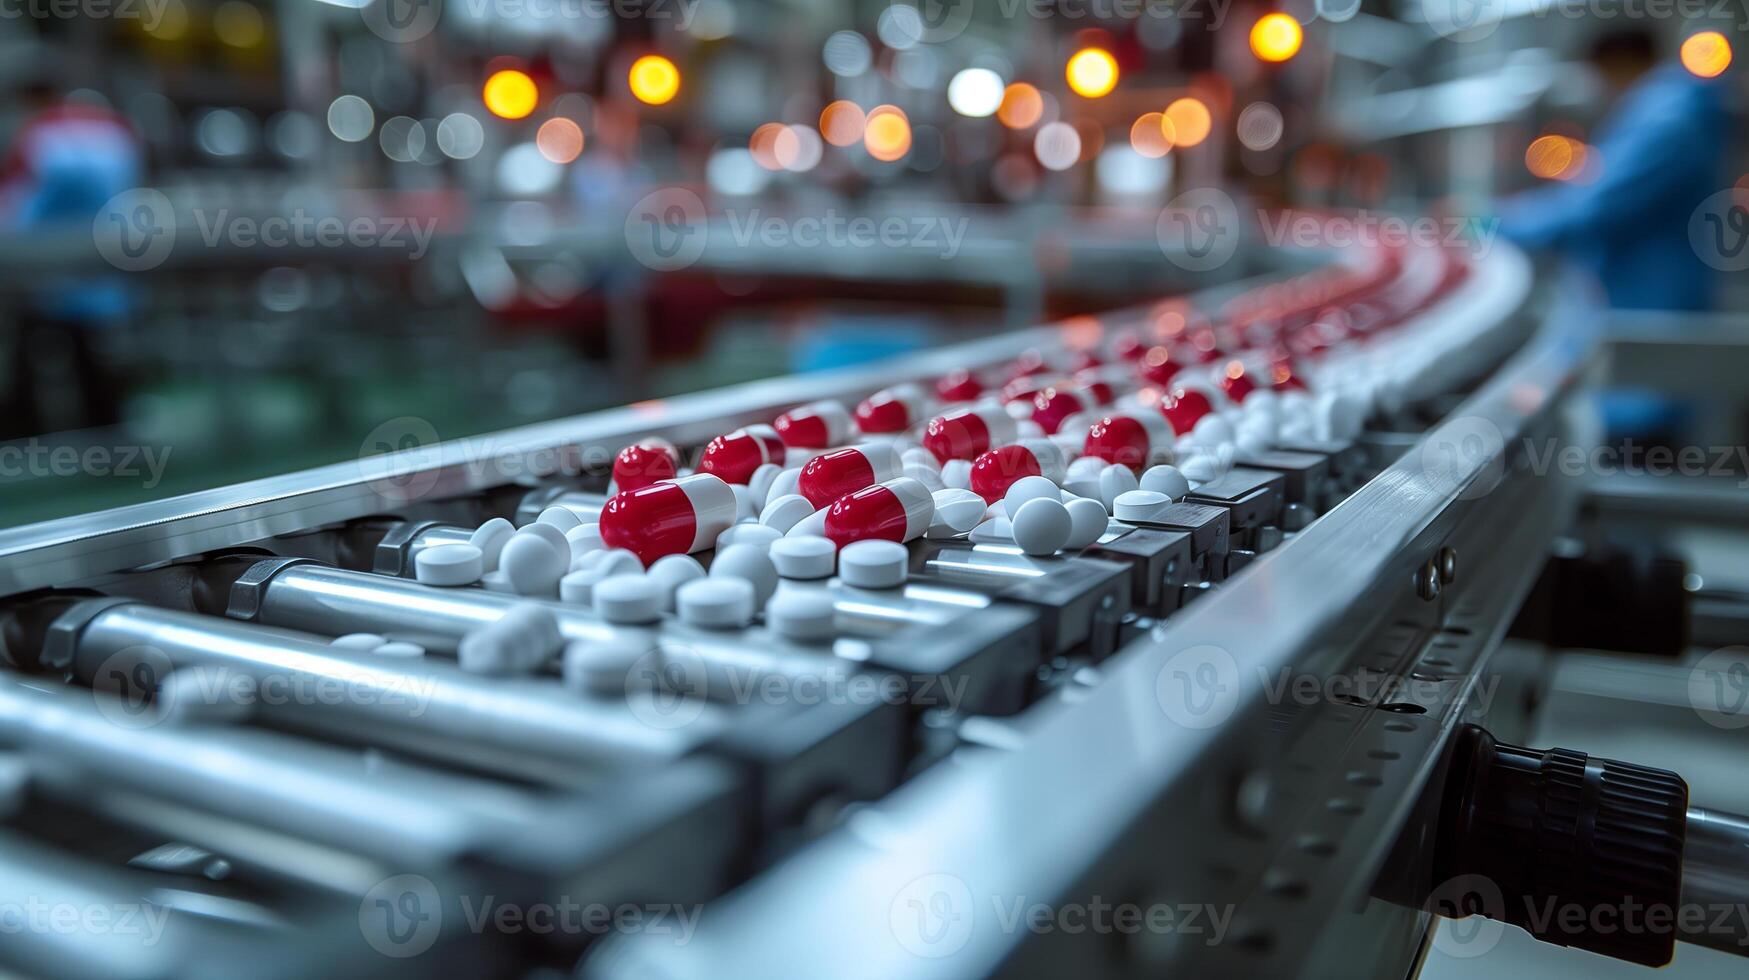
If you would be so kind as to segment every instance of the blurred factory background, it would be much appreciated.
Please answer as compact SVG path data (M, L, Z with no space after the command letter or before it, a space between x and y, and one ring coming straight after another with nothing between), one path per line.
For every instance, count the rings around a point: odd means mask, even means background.
M1472 239L1513 232L1512 192L1575 193L1590 200L1544 202L1559 215L1610 201L1611 165L1668 173L1664 153L1692 173L1661 207L1685 221L1707 192L1749 189L1738 121L1742 90L1727 70L1746 21L1742 4L1521 0L983 0L830 3L793 0L5 0L0 19L0 324L4 523L25 523L653 397L858 360L1161 295L1192 275L1202 284L1245 276L1246 250L1218 265L1162 255L1161 209L1187 191L1219 185L1248 203L1440 214ZM1742 279L1719 275L1730 259L1665 268L1664 239L1593 265L1618 282L1701 277L1700 285L1621 298L1624 305L1742 306ZM1603 128L1641 54L1680 76L1610 134ZM1531 245L1587 245L1543 213L1522 222ZM1749 232L1749 216L1729 205L1714 216L1721 247ZM140 479L113 479L123 460L90 462L92 447L130 447ZM1596 144L1613 137L1641 159L1612 161Z

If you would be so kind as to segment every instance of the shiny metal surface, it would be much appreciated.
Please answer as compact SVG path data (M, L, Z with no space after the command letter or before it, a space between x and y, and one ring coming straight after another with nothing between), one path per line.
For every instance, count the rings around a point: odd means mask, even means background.
M1683 853L1681 905L1704 910L1704 919L1685 920L1700 927L1683 930L1681 940L1738 955L1749 955L1749 923L1741 913L1749 896L1749 820L1743 816L1705 808L1689 808Z

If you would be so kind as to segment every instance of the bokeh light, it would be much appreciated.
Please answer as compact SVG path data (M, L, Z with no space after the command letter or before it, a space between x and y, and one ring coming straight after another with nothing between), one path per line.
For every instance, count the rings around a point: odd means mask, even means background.
M505 69L494 73L487 80L483 88L483 101L487 109L499 117L512 120L525 118L533 112L538 102L539 95L537 86L530 76L519 70Z
M1102 48L1082 48L1071 56L1066 65L1065 73L1068 84L1076 94L1089 98L1099 98L1111 92L1116 86L1119 74L1117 62L1111 54Z
M950 82L947 91L950 106L961 115L976 118L987 117L995 113L1002 103L1004 95L1004 85L1000 76L994 71L984 68L968 68L957 73Z
M1713 78L1723 73L1733 60L1733 53L1729 41L1722 33L1715 31L1703 31L1688 37L1681 46L1680 53L1681 62L1688 71L1700 78Z
M767 170L776 171L784 168L779 158L778 142L787 132L787 127L780 123L770 122L757 127L749 138L748 149L756 163ZM794 136L789 134L788 138L793 144Z
M1542 179L1569 180L1577 176L1584 168L1586 149L1583 143L1566 135L1550 134L1537 137L1528 145L1525 156L1526 167L1535 176Z
M536 144L542 156L555 164L567 164L576 160L582 153L585 145L584 133L579 125L569 118L557 117L544 121L537 131Z
M826 105L820 116L819 129L826 142L838 147L850 147L862 141L867 119L862 109L854 103L847 100L839 100Z
M1044 109L1043 99L1037 88L1028 83L1019 82L1008 85L996 113L1003 126L1013 129L1025 129L1037 124L1042 117Z
M1182 97L1170 103L1163 114L1165 121L1171 124L1170 136L1174 146L1191 147L1202 143L1212 130L1212 116L1207 106L1199 99L1192 97Z
M1254 24L1250 34L1250 45L1254 54L1263 61L1275 63L1284 62L1292 58L1300 50L1303 34L1300 23L1286 13L1274 12L1265 15Z
M663 105L672 100L678 93L681 83L680 72L673 62L664 57L652 54L639 57L632 65L628 73L628 84L633 94L639 101L652 105Z
M902 110L890 105L881 105L869 111L864 133L864 145L871 156L886 163L902 159L910 149L912 136L909 122Z
M1041 127L1034 139L1034 153L1040 164L1049 170L1058 171L1067 170L1079 160L1082 148L1082 138L1074 126L1062 121L1056 121Z

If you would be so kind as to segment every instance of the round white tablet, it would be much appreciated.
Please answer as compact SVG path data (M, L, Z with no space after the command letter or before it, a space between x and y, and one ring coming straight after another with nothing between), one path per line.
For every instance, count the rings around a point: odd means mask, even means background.
M660 587L649 581L641 574L618 574L596 583L592 590L592 603L596 614L606 622L621 625L642 625L659 621L662 611L662 593Z
M687 625L705 628L741 628L749 624L754 616L754 585L741 577L719 576L686 582L675 594L680 617Z
M834 635L835 605L830 595L812 591L791 591L778 593L766 608L766 625L777 635L793 640L806 641L829 639Z
M751 519L759 513L760 505L755 503L752 492L747 486L739 484L728 484L736 504L736 521Z
M778 498L795 494L801 469L798 465L797 467L785 469L778 473L766 491L765 501L769 502Z
M650 566L645 577L659 589L663 612L673 612L675 608L674 592L683 584L694 579L705 577L706 572L702 564L689 555L670 555L660 558Z
M409 642L401 641L392 641L379 646L370 652L377 656L405 658L410 659L425 657L426 652L423 647Z
M470 536L469 543L481 550L484 572L492 572L497 570L501 551L515 531L515 527L509 520L500 517L491 519L480 525Z
M1139 481L1133 472L1126 466L1114 464L1105 467L1100 476L1100 499L1110 513L1116 499L1120 494L1139 488Z
M1011 522L1007 517L1002 517L984 521L970 532L969 540L975 543L990 543L1013 544L1013 535Z
M1139 489L1120 494L1114 502L1113 515L1117 520L1132 521L1151 521L1157 518L1162 510L1171 504L1171 498L1165 494L1153 491Z
M428 585L449 587L468 585L478 581L484 573L482 551L471 544L452 544L423 548L415 556L416 579L420 582Z
M553 525L536 521L519 529L511 538L535 536L547 541L559 551L568 569L572 558L569 540L562 531Z
M1022 504L1011 519L1011 530L1015 542L1025 554L1035 556L1051 555L1062 549L1068 540L1072 529L1072 520L1066 506L1053 496L1031 499Z
M643 568L635 555L623 548L587 554L581 567L563 576L559 583L559 598L568 603L589 606L594 604L594 590L597 585L616 576L639 575Z
M749 479L748 485L754 513L760 512L768 500L771 487L782 471L782 467L771 463L758 466Z
M1174 466L1166 465L1153 466L1145 471L1139 481L1140 489L1161 493L1174 500L1181 500L1189 491L1189 484L1183 473Z
M828 509L820 509L797 523L786 532L786 537L793 537L808 536L823 537L825 532L825 523Z
M343 635L332 640L329 645L335 648L364 651L371 651L388 642L387 638L381 635L366 633L355 633Z
M792 536L773 544L768 553L781 578L797 580L812 580L828 578L833 574L836 565L837 547L827 538L816 536Z
M904 584L908 573L909 552L904 546L894 542L881 540L863 540L846 545L839 554L839 576L845 584L857 587L878 589L895 588Z
M502 569L489 572L481 577L480 584L483 589L490 592L509 594L516 594L516 590Z
M549 524L562 532L568 532L585 522L573 511L566 507L556 505L545 508L537 518L537 523Z
M1103 506L1097 499L1077 498L1064 503L1071 520L1071 532L1064 547L1069 550L1080 550L1090 546L1104 534L1108 526L1108 515Z
M986 504L979 495L969 490L954 488L936 490L932 495L935 506L935 521L945 523L957 532L967 532L984 519Z
M815 509L807 499L797 494L790 494L782 496L770 498L760 516L760 523L776 530L781 534L786 533L799 523L814 513Z
M972 466L971 460L954 459L946 461L942 466L940 474L945 486L950 488L969 489Z
M579 560L585 555L605 549L606 545L601 536L598 523L584 523L566 532L566 537L571 549L573 571L577 568Z
M1030 500L1042 498L1058 500L1060 492L1058 486L1050 480L1042 476L1027 476L1013 482L1004 495L1003 502L1006 506L1006 514L1011 518L1015 515L1020 507Z
M613 636L599 640L577 640L567 644L563 652L561 669L564 686L578 694L622 695L626 692L632 671L642 663L660 671L660 648L650 631L629 629L618 631Z
M540 534L528 534L525 530L517 532L505 546L500 558L501 571L514 591L520 595L545 597L557 594L558 582L569 569L569 555ZM562 540L563 536L554 529L554 533ZM537 525L550 529L551 525Z
M1237 457L1242 459L1249 458L1253 459L1270 451L1269 440L1252 431L1243 431L1238 434L1235 444Z
M1214 480L1218 474L1218 461L1212 456L1199 454L1183 462L1180 468L1182 473L1193 488L1199 485Z
M749 544L768 549L771 543L782 538L782 532L766 525L755 523L741 523L733 526L718 536L714 547L719 551L736 544Z
M754 602L756 610L761 609L776 591L779 575L766 546L751 544L733 544L715 554L709 570L710 577L730 576L746 580L754 586L755 592Z
M1047 435L1040 424L1028 418L1018 420L1016 427L1018 437L1024 439L1034 439L1043 438Z
M1097 481L1104 468L1108 465L1107 461L1099 457L1091 456L1082 456L1071 461L1068 465L1066 471L1066 481L1091 480Z

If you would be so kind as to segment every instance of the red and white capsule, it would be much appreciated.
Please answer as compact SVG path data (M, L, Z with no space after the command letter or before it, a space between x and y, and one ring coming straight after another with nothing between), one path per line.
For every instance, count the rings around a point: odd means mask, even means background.
M699 470L714 475L729 483L745 485L760 466L771 463L781 466L785 460L785 445L774 428L764 425L751 425L715 438L705 448L701 456Z
M1162 398L1159 411L1177 433L1189 433L1202 418L1214 412L1214 405L1209 396L1197 388L1178 386Z
M1109 463L1122 465L1138 471L1153 465L1171 461L1176 432L1164 415L1149 410L1109 413L1089 429L1082 455L1102 459Z
M1013 442L1018 436L1015 420L1000 406L986 404L980 406L954 410L930 420L921 439L923 447L943 463L953 460L973 460L993 448Z
M822 400L792 410L775 419L774 428L785 447L801 449L822 449L843 445L849 437L852 423L850 413L841 402L830 400Z
M916 385L902 384L879 392L862 401L855 410L855 418L859 431L865 434L878 435L902 433L923 421L927 408L926 397Z
M824 518L824 535L839 547L861 540L885 540L904 543L919 537L927 530L934 514L934 501L928 488L918 480L900 477L858 490L837 500L826 510Z
M715 475L701 473L618 493L606 503L599 518L599 533L607 547L631 550L646 566L665 555L693 553L708 548L736 521L737 509L736 497L730 485Z
M673 445L660 438L647 438L626 447L616 455L612 470L613 481L618 491L637 489L662 480L672 480L678 475L679 456Z
M968 371L962 369L951 372L937 380L935 387L937 395L942 401L952 403L974 401L983 395L984 389L983 385L975 375Z
M989 503L1002 499L1014 482L1028 476L1042 476L1059 485L1065 481L1065 466L1062 450L1047 439L1023 439L1012 444L993 449L977 458L972 465L969 488Z
M1111 403L1113 396L1110 386L1099 380L1086 384L1070 384L1049 387L1038 392L1032 400L1033 407L1031 418L1048 434L1056 434L1066 420L1078 413L1087 412Z
M901 456L892 446L884 444L864 444L822 454L805 464L797 478L796 492L808 500L816 509L824 508L845 495L899 477L903 469Z

